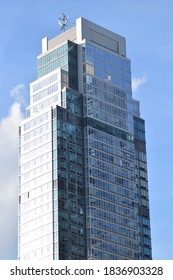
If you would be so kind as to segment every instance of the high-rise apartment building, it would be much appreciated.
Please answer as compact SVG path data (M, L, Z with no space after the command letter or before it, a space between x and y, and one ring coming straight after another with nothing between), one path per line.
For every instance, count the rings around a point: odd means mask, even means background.
M20 260L37 259L144 259L151 259L151 244L148 191L145 133L144 120L140 118L139 102L132 98L130 61L126 55L125 39L118 35L83 18L78 18L75 26L51 40L44 38L42 42L42 51L37 60L37 80L30 84L30 104L27 109L27 117L21 124L19 131L19 241L18 252Z

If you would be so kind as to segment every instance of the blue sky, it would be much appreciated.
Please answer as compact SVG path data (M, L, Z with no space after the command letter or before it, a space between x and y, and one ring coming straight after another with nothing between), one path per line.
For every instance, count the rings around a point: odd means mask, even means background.
M17 221L17 209L16 205L17 197L17 126L22 117L22 109L28 101L29 83L36 79L36 56L41 53L41 39L46 36L51 39L59 34L58 18L64 13L69 16L69 27L74 26L76 18L82 16L119 34L126 37L127 55L132 60L132 72L134 91L134 98L141 102L141 115L146 121L146 131L148 160L152 237L153 259L173 259L173 244L172 240L173 232L173 188L171 179L173 170L173 148L172 144L173 132L173 69L173 0L110 0L104 1L100 0L74 1L68 0L64 1L46 0L27 1L19 0L1 0L0 17L0 123L0 211L1 215L0 222L0 259L15 259L17 255L17 233L16 229Z

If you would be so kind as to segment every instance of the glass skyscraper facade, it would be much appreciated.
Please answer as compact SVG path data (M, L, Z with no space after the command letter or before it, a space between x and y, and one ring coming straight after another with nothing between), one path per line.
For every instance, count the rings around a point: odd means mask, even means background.
M44 38L42 42L42 54L37 57L37 80L30 84L30 104L27 109L27 117L21 124L19 130L19 199L18 252L20 260L33 259L103 259L107 260L140 259L152 259L148 189L145 131L145 121L140 117L139 102L132 98L130 61L126 55L125 38L82 18L78 18L75 26L51 40Z

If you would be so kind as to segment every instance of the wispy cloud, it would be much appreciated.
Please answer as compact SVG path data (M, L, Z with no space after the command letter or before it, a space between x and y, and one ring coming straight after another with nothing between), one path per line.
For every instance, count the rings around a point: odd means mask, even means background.
M28 97L27 91L25 85L21 83L21 84L18 85L13 88L10 92L10 96L12 96L16 102L18 102L23 108L23 106L26 107L27 103L27 95Z
M147 80L146 76L143 76L139 78L132 78L132 92L135 93L136 93L140 86L147 82Z
M1 215L0 222L0 259L6 259L15 258L17 253L17 201L18 179L17 175L18 171L18 127L20 122L23 118L21 111L21 106L19 102L15 102L11 107L7 116L0 120L0 211Z

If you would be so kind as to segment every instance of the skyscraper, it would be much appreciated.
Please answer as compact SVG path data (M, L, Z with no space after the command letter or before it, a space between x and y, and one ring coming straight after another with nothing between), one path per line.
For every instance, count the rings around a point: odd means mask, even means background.
M147 169L145 134L145 127L144 120L140 118L139 102L132 98L130 61L126 55L125 38L82 18L78 18L75 26L51 40L44 38L42 42L42 52L37 59L37 80L30 84L30 103L27 109L27 117L21 124L19 130L19 238L18 254L20 260L36 259L151 259L151 245Z

